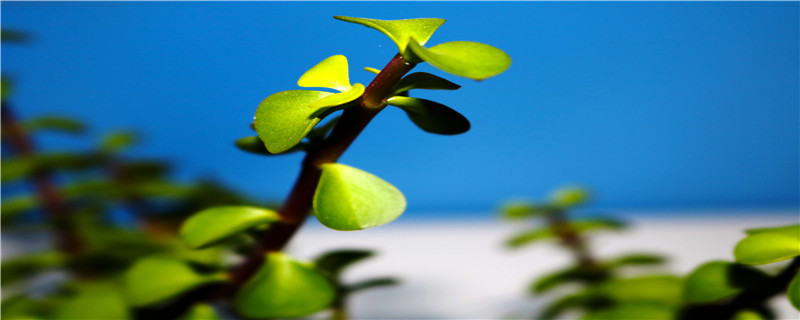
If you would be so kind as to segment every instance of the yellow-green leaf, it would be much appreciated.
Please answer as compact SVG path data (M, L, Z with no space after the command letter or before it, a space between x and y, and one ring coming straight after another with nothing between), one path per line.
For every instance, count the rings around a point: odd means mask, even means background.
M349 91L351 88L349 77L348 63L346 57L342 55L334 55L322 61L304 73L297 82L298 86L305 87L318 87L335 89L344 92Z
M470 129L470 122L462 115L456 111L444 105L429 100L406 97L396 96L388 99L386 103L400 108L405 111L409 118L420 128L427 132L445 135L452 135L464 133Z
M207 304L199 304L192 307L185 315L180 318L180 320L217 320L221 319L213 307Z
M254 207L246 206L220 206L203 210L191 216L181 227L180 234L184 241L192 248L203 248L213 245L253 227L281 220L280 217L275 211Z
M355 100L363 94L365 90L365 88L361 83L357 83L352 86L350 90L344 92L336 93L316 101L308 106L315 109L320 109L330 107L339 106Z
M705 264L699 267L686 278L683 293L684 298L687 302L694 303L708 303L724 299L735 295L750 286L764 281L768 278L764 273L752 268L723 261L714 261Z
M589 192L585 189L578 187L566 187L558 190L551 196L551 200L553 204L559 207L566 208L572 207L584 204L588 201L590 197Z
M792 225L775 227L763 228L749 229L744 231L749 235L752 235L760 233L772 232L783 233L790 235L800 235L800 224L795 224L797 225Z
M320 222L330 228L337 230L358 230L385 224L399 217L405 209L406 201L402 193L395 187L374 175L358 169L338 163L322 164L322 174L313 199L313 206L315 214Z
M120 288L116 285L111 283L95 282L83 282L76 286L76 292L59 303L55 312L54 319L107 319L122 320L131 318L124 296L120 292Z
M791 303L796 309L800 310L800 271L794 277L787 289L787 295Z
M321 274L307 265L296 261L284 253L276 252L268 255L264 265L239 291L234 301L235 308L242 315L249 318L263 319L268 318L293 318L304 317L323 310L328 307L335 297L335 290L332 284Z
M291 149L301 141L305 136L322 118L313 116L322 110L309 106L313 103L333 94L329 92L304 90L291 90L273 94L262 101L257 110L254 123L258 135L264 143L270 153L281 153Z
M149 305L161 302L174 298L187 291L206 284L225 281L227 277L223 274L201 274L194 270L184 262L178 259L164 256L153 256L138 260L125 274L124 279L128 299L132 305L137 307Z
M456 75L476 80L482 80L499 74L505 71L511 65L511 59L506 53L499 49L482 43L463 41L446 42L429 48L425 48L420 44L412 40L408 45L410 50L418 59L429 63L433 66L443 71ZM412 58L412 61L417 59Z
M414 89L443 90L458 90L461 86L438 76L424 72L416 72L403 77L392 89L390 95L395 95Z
M763 232L751 235L740 241L736 246L734 250L734 255L737 262L745 264L756 265L772 263L792 258L796 256L800 255L800 234L793 235L781 232Z
M434 18L424 18L393 20L384 20L352 17L336 16L334 18L340 20L363 25L367 27L375 29L383 33L392 39L398 47L400 53L403 54L409 44L411 38L415 39L420 45L424 45L430 38L437 28L441 26L445 21L444 19Z

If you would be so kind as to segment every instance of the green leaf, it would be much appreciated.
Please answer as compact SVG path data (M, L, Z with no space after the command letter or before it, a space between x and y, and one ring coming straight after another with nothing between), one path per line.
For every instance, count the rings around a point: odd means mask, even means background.
M207 304L199 304L194 306L190 309L188 313L181 317L180 320L217 320L221 319L213 307Z
M567 295L560 298L556 299L545 307L543 309L536 319L543 320L547 320L558 319L563 313L573 309L582 308L588 308L589 306L606 303L608 302L601 297L594 296L585 292Z
M351 89L345 92L336 93L321 99L310 104L309 108L320 110L319 113L315 113L314 116L317 116L323 112L329 113L330 111L325 108L343 105L349 102L353 101L361 96L365 92L365 88L361 83L356 83ZM319 118L324 118L324 116L319 116ZM340 108L334 108L335 111Z
M612 230L610 231L625 229L626 223L620 220L609 218L596 217L594 218L589 218L575 221L570 224L577 232L582 233L591 231L606 230Z
M611 320L628 319L666 320L674 319L677 311L675 307L668 305L658 303L646 302L633 302L617 305L612 307L590 312L581 319L584 320L607 319Z
M298 81L296 85L303 87L318 87L335 89L344 92L348 91L352 88L349 79L349 71L346 57L342 55L335 55L327 58L310 69L303 74Z
M333 130L338 122L341 118L341 116L337 116L322 125L319 125L307 134L307 138L308 138L311 144L320 141L324 140L329 133Z
M610 267L614 268L632 265L636 266L645 265L654 265L663 264L668 259L662 255L645 253L634 253L632 254L628 254L609 260L604 264Z
M754 311L749 310L745 310L737 313L732 320L765 320L768 318L766 318L760 314Z
M0 78L0 100L5 101L7 101L12 96L13 88L13 82L7 77L3 76L1 77Z
M764 232L751 235L745 238L738 243L733 251L737 262L745 264L754 265L766 264L785 260L800 255L800 234L793 235L782 232Z
M796 309L800 310L800 271L794 277L787 289L787 295L791 303Z
M437 28L441 26L445 21L444 19L434 18L423 18L396 20L384 20L338 16L334 16L335 19L358 24L375 29L383 33L393 40L398 47L400 53L403 54L412 38L416 40L420 45L424 45L430 38Z
M162 178L168 174L170 170L170 166L165 163L157 161L141 160L131 161L120 164L117 168L119 174L130 180L137 180L137 181Z
M368 67L364 67L364 70L377 75L378 74L379 74L381 70L379 69Z
M86 131L86 126L81 122L67 117L49 116L44 116L36 118L24 122L23 125L26 130L32 132L43 130L51 130L74 134L79 134Z
M554 205L564 208L568 208L573 207L584 204L588 201L590 197L589 192L585 189L578 187L568 187L557 190L551 197L551 200Z
M400 282L398 279L389 277L384 277L380 278L377 278L360 281L356 283L349 285L344 288L347 293L352 293L364 290L381 287L387 286L391 286L399 284Z
M499 49L482 43L463 41L446 42L432 47L428 49L423 47L421 43L411 40L408 45L411 52L419 59L429 63L433 66L441 70L455 75L477 80L483 80L487 78L495 76L505 71L511 65L511 59L506 53ZM417 59L411 58L412 62Z
M424 72L415 72L404 77L392 88L390 96L396 95L414 89L445 90L458 90L461 86L438 76Z
M216 282L222 282L227 279L225 274L201 274L197 272L181 260L175 258L160 256L153 256L138 260L124 275L124 282L129 300L132 305L138 307L159 303L178 296L183 293L200 286Z
M776 227L762 228L744 230L748 235L752 235L762 233L783 233L792 236L796 235L800 235L800 224L795 225L783 226Z
M337 279L342 271L344 269L350 265L373 256L374 252L370 250L345 249L327 252L325 253L314 260L316 269L322 273L327 275L333 279Z
M332 229L346 231L363 229L382 225L392 221L402 214L406 206L406 200L402 193L392 185L374 175L352 167L336 163L322 164L322 174L313 199L314 213L322 224Z
M307 265L296 261L284 253L276 252L268 254L266 263L262 267L239 291L234 301L234 306L239 313L248 318L294 318L307 316L327 308L333 300L335 295L335 287L321 274Z
M2 30L0 33L0 37L3 42L18 43L25 42L29 40L29 35L24 32L16 30Z
M255 207L245 206L221 206L203 210L190 217L183 225L180 231L180 235L185 242L192 248L202 248L214 245L230 237L240 233L250 228L280 220L280 216L274 211Z
M125 131L120 131L118 132L114 132L107 135L103 138L100 144L100 150L107 153L113 153L118 152L124 149L134 145L139 142L139 137L136 133Z
M19 256L7 258L3 258L2 262L0 282L4 285L31 277L46 271L60 267L66 262L65 258L61 253L54 251L44 251L46 252L31 253Z
M0 160L0 180L3 183L7 183L19 180L29 176L36 170L36 165L35 160L28 158L17 158L7 159L8 158Z
M77 291L74 295L64 300L58 305L54 319L117 319L122 320L131 318L125 298L120 292L120 288L116 285L110 283L84 282L76 287Z
M256 131L270 153L281 153L291 149L301 141L306 135L322 118L313 116L322 110L311 108L311 104L333 94L329 92L304 90L291 90L277 93L270 96L263 100L256 111L255 122Z
M682 280L676 276L664 275L654 275L631 278L619 279L603 284L598 290L598 292L615 300L624 302L629 301L646 301L663 303L673 305L679 304L682 300Z
M2 214L2 220L11 219L17 216L36 209L39 205L38 201L36 197L25 195L27 196L20 196L9 199L2 202L2 205L0 205L0 214Z
M724 261L714 261L705 264L699 267L686 278L684 288L683 294L685 301L692 303L710 303L731 297L741 292L751 286L761 283L769 278L767 275L756 269L743 266Z
M516 220L529 217L541 215L550 213L554 209L544 206L531 204L527 202L516 201L510 202L504 205L500 210L502 218L512 220Z
M558 236L548 227L542 227L522 232L513 236L513 237L506 241L506 245L512 248L516 248L542 240L552 239Z
M387 104L396 106L404 110L411 120L420 128L427 132L446 135L452 135L464 133L470 129L470 123L465 117L456 111L444 105L431 101L422 99L396 96L388 99Z
M574 267L572 267L567 269L554 272L545 275L534 281L530 287L530 292L534 294L541 294L546 292L559 286L573 282L598 280L601 279L607 275L606 270L602 268L588 269L586 270Z
M236 147L244 151L254 154L270 156L277 155L283 155L305 150L307 146L307 144L301 142L296 145L290 149L282 153L278 154L274 154L269 152L266 147L263 141L257 136L251 136L236 140L235 143Z

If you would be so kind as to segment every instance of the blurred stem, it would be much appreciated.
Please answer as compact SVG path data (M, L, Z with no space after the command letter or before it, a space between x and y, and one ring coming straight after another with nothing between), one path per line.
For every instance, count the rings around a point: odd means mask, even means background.
M773 297L777 295L785 293L794 276L800 271L800 257L795 257L787 267L775 276L761 283L742 292L733 298L728 300L724 304L701 305L689 305L682 310L680 318L684 320L725 319L733 319L738 312L745 310L761 310L765 303Z
M344 295L341 291L337 295L336 299L333 303L331 307L331 314L329 320L348 320L349 317L345 301Z
M578 267L582 270L593 273L600 271L600 267L588 246L586 240L570 223L564 211L560 209L551 212L545 216L551 229L559 238L562 245L566 248L571 251ZM591 282L600 281L609 275L602 275L599 277L588 277L587 280L591 279Z
M85 246L75 230L75 226L69 215L69 207L53 181L52 172L46 168L37 168L31 177L35 191L45 210L48 222L51 226L55 234L55 247L69 256L74 256L80 254ZM23 127L18 121L7 102L3 102L0 108L3 136L8 139L11 149L26 161L33 161L36 154L35 146Z
M359 99L360 107L353 107L344 110L340 119L327 138L320 143L310 147L302 163L301 171L290 193L279 212L282 219L282 223L273 224L243 264L231 271L234 287L238 287L242 284L256 272L263 262L265 253L279 251L283 249L301 226L311 212L313 196L321 175L321 165L336 162L369 123L385 106L384 100L390 92L391 88L407 73L417 64L405 62L400 54L396 54L366 88L364 93Z

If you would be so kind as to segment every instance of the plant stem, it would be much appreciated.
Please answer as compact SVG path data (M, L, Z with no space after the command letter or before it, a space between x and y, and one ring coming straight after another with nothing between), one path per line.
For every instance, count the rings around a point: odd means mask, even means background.
M257 247L248 257L244 263L230 273L235 287L243 284L260 266L263 262L265 253L282 250L307 218L312 208L313 196L321 175L321 165L336 162L369 123L385 106L384 100L394 85L416 65L407 62L398 53L381 71L366 88L364 94L359 99L360 107L354 107L345 109L340 119L330 134L322 143L309 149L303 161L300 173L289 195L278 213L282 219L282 223L273 224L263 238L259 240Z
M800 270L800 257L795 257L788 266L777 275L763 282L758 285L747 289L731 299L722 304L704 305L690 305L682 310L680 318L685 320L704 319L732 319L738 312L746 310L761 310L764 303L771 298L786 291L788 286L794 277Z
M546 215L548 223L553 231L559 236L562 245L571 251L579 267L585 270L594 270L598 267L597 262L590 251L584 237L575 230L570 224L565 214L562 210L558 210Z
M55 246L69 256L75 256L83 251L84 245L75 230L75 226L69 215L69 209L66 202L53 181L52 172L46 168L37 168L32 175L32 179L35 191L47 214L48 221L55 233ZM12 150L26 161L35 161L36 150L33 143L22 126L16 119L7 102L3 102L1 110L1 119L3 134L7 136Z

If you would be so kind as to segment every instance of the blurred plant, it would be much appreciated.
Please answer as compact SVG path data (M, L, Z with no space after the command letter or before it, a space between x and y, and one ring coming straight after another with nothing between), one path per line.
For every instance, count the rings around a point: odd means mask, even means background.
M536 222L533 227L510 238L505 245L515 249L542 241L555 240L572 255L573 265L544 275L532 282L529 290L532 295L541 295L572 286L572 291L555 298L533 319L561 319L566 312L581 311L584 319L668 319L677 309L681 301L681 278L669 275L644 275L630 276L633 267L656 266L663 264L666 259L660 255L649 253L632 253L610 258L599 259L592 251L589 234L599 231L614 231L623 229L626 224L622 221L606 217L574 218L570 215L571 211L587 202L590 196L586 190L572 187L557 190L546 203L511 202L501 209L502 218L513 221L532 220Z
M785 294L793 306L800 311L800 225L790 225L777 227L746 230L747 236L737 244L734 250L735 262L721 261L712 261L704 264L696 269L686 278L683 296L686 303L680 314L680 319L775 319L775 315L767 303L773 298ZM788 265L778 266L772 264L789 260ZM769 265L775 269L755 268L760 265Z
M406 201L402 193L389 183L367 172L336 162L372 119L388 105L400 107L418 127L428 132L450 135L466 132L470 126L468 120L453 109L432 101L408 97L411 89L432 89L455 90L460 86L434 75L421 72L405 75L419 63L426 62L446 72L480 81L496 75L509 67L510 59L502 50L480 43L462 41L448 42L428 48L423 46L444 20L431 18L400 20L381 20L345 17L334 18L370 27L387 35L397 44L399 51L382 70L366 68L377 74L368 86L350 83L347 59L341 55L331 56L304 73L297 82L299 86L331 89L338 92L311 90L293 90L276 93L263 100L256 111L252 127L258 135L237 140L236 145L245 151L266 156L296 152L306 152L297 181L282 207L277 211L251 206L224 206L205 209L188 219L181 228L180 234L187 244L196 249L217 248L221 245L233 246L242 260L233 268L221 267L198 270L173 257L152 257L138 261L126 275L128 290L134 293L136 306L141 310L148 309L161 318L180 316L201 302L231 302L233 314L256 319L306 317L326 309L333 309L332 318L346 319L345 300L348 294L362 288L395 283L388 279L371 280L360 284L345 286L339 282L338 271L345 263L329 261L355 261L355 257L365 257L366 253L342 252L322 256L316 264L299 262L282 251L312 211L323 225L336 230L357 230L383 225L397 218L405 209ZM340 116L320 125L336 111L342 111Z

